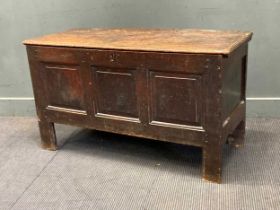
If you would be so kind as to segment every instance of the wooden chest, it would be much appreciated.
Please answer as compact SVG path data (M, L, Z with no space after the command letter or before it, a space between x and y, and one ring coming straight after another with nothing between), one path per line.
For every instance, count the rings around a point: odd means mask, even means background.
M222 147L229 135L234 137L233 145L238 146L243 145L245 126L245 110L246 104L245 95L247 56L248 42L253 34L249 32L183 29L178 30L158 29L77 29L23 41L27 46L27 50L43 148L53 150L57 149L54 123L61 123L128 135L201 147L203 151L203 177L207 180L221 182L221 169Z

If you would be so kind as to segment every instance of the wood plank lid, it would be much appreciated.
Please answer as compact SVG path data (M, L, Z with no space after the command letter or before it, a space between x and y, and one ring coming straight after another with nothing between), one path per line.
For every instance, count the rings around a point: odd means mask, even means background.
M103 49L135 50L140 51L178 52L187 53L221 54L225 55L229 54L241 45L248 42L252 37L252 33L250 32L213 30L199 29L136 29L130 28L108 29L94 28L92 29L74 29L63 32L26 40L22 43L29 45L60 46L67 47L71 47Z

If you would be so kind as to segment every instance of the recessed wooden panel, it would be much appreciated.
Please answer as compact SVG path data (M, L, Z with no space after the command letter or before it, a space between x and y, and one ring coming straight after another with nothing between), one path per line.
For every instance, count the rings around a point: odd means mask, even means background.
M189 125L200 125L201 99L201 77L196 75L180 74L157 72L150 72L149 85L149 89L150 95L149 99L150 113L150 120L151 124L156 124L169 127L179 128L183 128Z
M44 83L45 89L46 89L48 105L56 107L61 107L79 109L84 109L84 92L82 87L82 83L78 66L67 65L53 64L44 64L43 73L44 79L43 77Z
M130 118L134 118L138 119L139 117L136 89L136 74L134 70L124 69L109 68L97 67L93 67L94 73L94 81L96 89L95 105L96 107L96 116L103 117L109 119L126 120ZM120 118L116 118L117 115Z
M248 49L243 47L239 49L229 57L225 59L224 60L224 70L222 84L222 102L223 112L222 114L224 119L229 116L240 103L241 101L245 99L245 91L246 85L245 81L246 81L245 75L246 75L247 58L246 51Z

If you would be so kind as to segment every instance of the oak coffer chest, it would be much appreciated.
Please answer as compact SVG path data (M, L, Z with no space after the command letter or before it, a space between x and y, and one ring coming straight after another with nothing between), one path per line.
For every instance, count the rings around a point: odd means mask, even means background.
M178 30L172 29L77 29L24 41L27 49L43 148L53 150L57 149L54 123L61 123L128 135L201 147L203 151L203 177L207 180L221 182L222 145L227 142L228 136L235 138L231 143L236 146L242 145L244 140L246 99L245 98L248 41L253 37L251 32L183 29Z

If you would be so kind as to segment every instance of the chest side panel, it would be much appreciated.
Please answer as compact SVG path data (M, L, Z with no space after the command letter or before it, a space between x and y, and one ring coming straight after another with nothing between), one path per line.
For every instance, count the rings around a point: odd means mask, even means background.
M223 111L223 119L224 119L229 116L242 101L245 101L246 78L247 53L247 48L246 44L235 51L230 57L226 58L225 57L223 61L224 65L224 71L222 87L222 93L223 99L222 103Z

